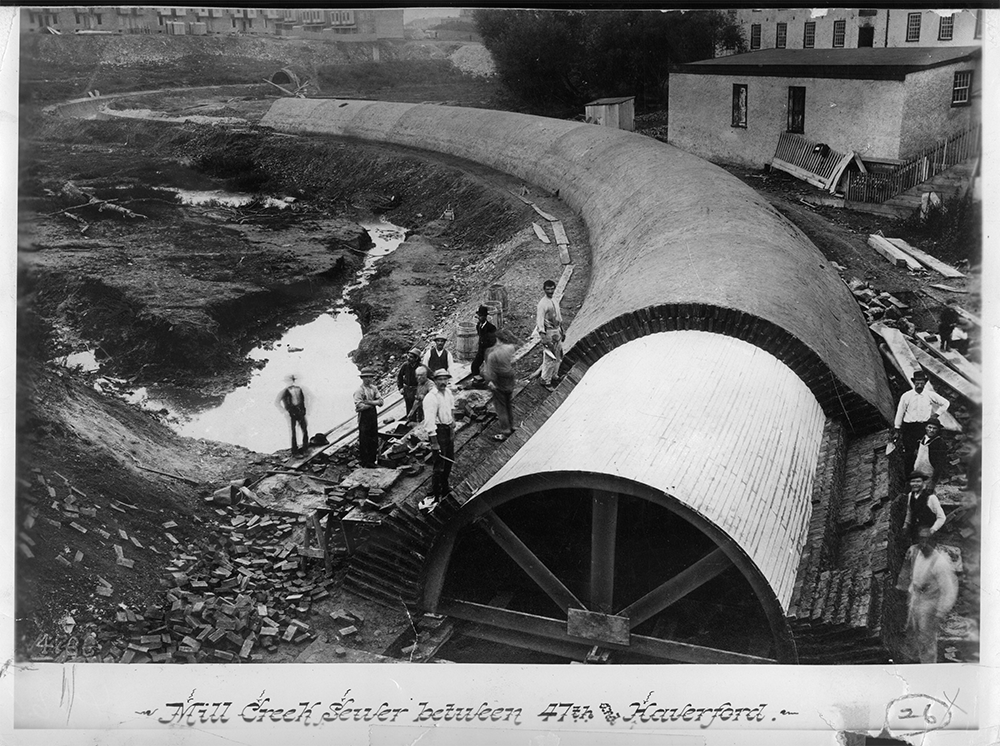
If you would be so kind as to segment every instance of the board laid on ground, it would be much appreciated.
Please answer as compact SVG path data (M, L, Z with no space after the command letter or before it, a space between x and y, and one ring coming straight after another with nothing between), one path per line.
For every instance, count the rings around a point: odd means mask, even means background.
M875 234L871 234L868 238L868 245L888 261L895 266L906 267L911 270L916 271L922 270L923 266L915 259L904 251L900 249L883 236Z
M957 372L963 375L970 381L981 387L982 383L982 372L979 366L968 360L965 356L953 349L945 350L940 349L938 336L925 332L917 332L915 336L928 352L942 360Z
M898 249L911 256L922 264L948 278L964 278L965 274L938 259L914 247L902 239L896 238L887 238L885 239Z
M543 227L537 223L533 222L532 224L535 234L543 243L548 244L551 242Z
M936 359L925 350L907 341L910 350L916 360L930 376L939 381L972 403L978 405L982 405L982 396L980 388L956 372L952 370L943 362Z

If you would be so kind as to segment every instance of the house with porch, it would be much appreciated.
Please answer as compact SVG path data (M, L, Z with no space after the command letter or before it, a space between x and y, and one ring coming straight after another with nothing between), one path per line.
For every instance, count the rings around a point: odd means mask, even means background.
M835 153L857 153L865 163L901 163L948 138L955 138L979 125L981 114L980 46L837 49L768 49L677 66L671 72L669 94L669 143L709 160L759 168L773 161L780 137L788 133Z

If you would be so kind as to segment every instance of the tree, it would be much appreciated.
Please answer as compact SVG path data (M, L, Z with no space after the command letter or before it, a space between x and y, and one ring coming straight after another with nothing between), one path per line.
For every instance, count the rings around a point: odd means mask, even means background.
M590 99L604 96L635 95L640 108L647 108L663 101L670 65L713 57L717 47L741 48L740 31L728 14L716 11L560 11L479 9L473 15L483 42L493 55L502 84L535 111L577 110Z

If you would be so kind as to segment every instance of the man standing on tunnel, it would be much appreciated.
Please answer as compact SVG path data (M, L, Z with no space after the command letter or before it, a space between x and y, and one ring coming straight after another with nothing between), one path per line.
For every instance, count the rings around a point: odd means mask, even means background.
M912 377L912 389L903 393L898 404L894 422L895 434L901 441L906 473L912 471L917 452L918 444L925 433L928 420L934 415L938 416L949 408L951 402L927 387L927 374L922 370L916 370Z
M420 509L431 510L450 492L449 478L454 459L454 434L455 430L454 407L454 396L448 385L452 375L447 370L439 369L433 373L434 385L425 396L423 402L424 426L429 438L430 448L434 454L432 484L431 494L420 503Z
M544 387L551 391L562 359L562 318L560 306L554 295L556 288L556 282L547 279L543 284L543 296L539 301L536 308L536 328L542 347L541 381Z
M489 310L486 306L480 305L477 311L477 324L478 346L476 355L471 365L471 372L476 381L482 381L480 371L484 361L487 350L495 344L497 327L488 320Z
M414 347L407 354L407 358L400 367L397 374L397 386L403 398L405 410L408 414L413 407L418 383L416 373L417 368L420 367L420 350Z

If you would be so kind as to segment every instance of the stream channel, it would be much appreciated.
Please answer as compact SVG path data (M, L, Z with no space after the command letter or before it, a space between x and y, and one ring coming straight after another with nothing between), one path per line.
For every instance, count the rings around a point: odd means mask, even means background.
M354 416L353 392L361 384L357 368L349 354L356 349L363 335L359 320L345 304L350 294L367 284L380 259L392 253L405 239L405 229L386 222L361 223L368 232L374 244L366 253L363 266L331 307L310 322L291 328L279 340L250 350L248 358L264 363L254 371L248 384L227 394L221 402L177 388L153 385L136 389L127 394L128 400L148 410L166 412L166 420L175 431L184 436L209 439L242 446L258 452L269 453L290 447L290 420L278 401L292 374L305 393L309 435L325 432ZM92 371L98 367L92 350L71 355L63 360L64 365ZM212 198L218 201L219 193L213 193Z

